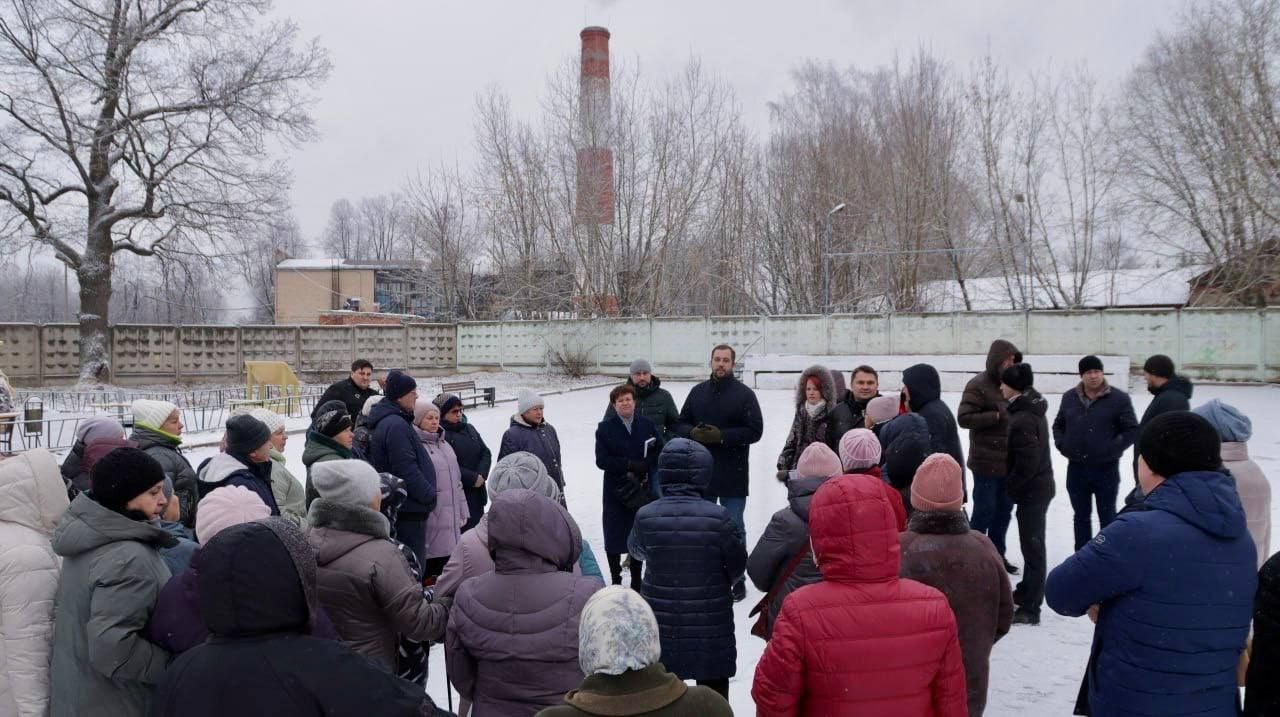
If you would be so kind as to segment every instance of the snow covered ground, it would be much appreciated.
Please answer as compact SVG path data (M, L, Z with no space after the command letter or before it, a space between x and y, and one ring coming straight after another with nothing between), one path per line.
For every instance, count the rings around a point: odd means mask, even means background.
M993 648L987 715L1070 714L1088 653L1093 628L1087 618L1064 619L1045 607L1038 627L1017 626ZM568 506L603 563L601 516L601 473L594 466L594 429L606 406L608 388L599 388L546 397L546 417L559 430L564 458ZM758 395L765 418L764 438L751 449L752 488L746 511L749 550L754 545L773 512L786 506L785 488L774 479L776 457L782 447L794 410L792 390L759 390ZM1250 445L1251 454L1274 483L1280 480L1280 421L1276 421L1280 386L1196 386L1193 407L1215 397L1234 405L1252 418L1255 433ZM748 584L748 598L736 606L739 674L731 681L731 700L737 715L755 714L749 691L756 664L764 648L764 641L750 635L749 610L762 596ZM1050 568L1067 558L1072 549L1071 511L1065 488L1066 461L1054 452L1058 493L1049 510L1047 541ZM494 452L513 410L510 404L492 409L473 409L468 414ZM439 705L446 704L442 647L432 648L428 691ZM291 470L301 478L305 473L300 460L304 442L299 436L291 438L286 450ZM1010 528L1008 557L1014 564L1021 565L1015 523ZM1138 385L1131 393L1139 416L1152 397ZM665 383L679 406L693 383ZM216 448L193 450L191 460L196 464ZM1049 395L1051 421L1061 396ZM960 394L943 394L954 412ZM1273 522L1280 511L1279 500L1273 506Z

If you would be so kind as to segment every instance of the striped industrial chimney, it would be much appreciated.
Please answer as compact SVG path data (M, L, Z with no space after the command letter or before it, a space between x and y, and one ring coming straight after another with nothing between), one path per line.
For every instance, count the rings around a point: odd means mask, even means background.
M577 151L577 218L580 223L590 225L612 224L614 219L613 155L610 145L611 110L610 89L609 31L604 27L590 26L580 32L581 44L580 97L579 116L581 137Z

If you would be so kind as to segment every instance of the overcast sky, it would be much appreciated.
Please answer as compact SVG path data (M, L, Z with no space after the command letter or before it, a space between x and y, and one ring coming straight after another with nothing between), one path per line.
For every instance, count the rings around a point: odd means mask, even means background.
M604 25L612 32L612 57L637 62L650 77L668 75L694 56L734 86L748 126L761 134L767 130L767 102L789 91L789 70L808 58L869 69L925 46L963 70L988 50L1008 68L1042 69L1084 62L1104 81L1118 80L1134 65L1156 32L1173 26L1181 0L1076 0L1072 2L1034 2L1027 0L896 0L720 0L627 0L562 2L558 0L475 0L471 2L368 0L358 3L306 0L277 0L277 13L295 19L305 37L317 36L330 52L335 67L314 111L322 138L293 152L293 204L305 238L313 242L323 229L331 202L395 191L411 173L440 161L471 161L474 97L491 84L509 93L517 112L534 114L549 71L578 51L578 32L586 25Z

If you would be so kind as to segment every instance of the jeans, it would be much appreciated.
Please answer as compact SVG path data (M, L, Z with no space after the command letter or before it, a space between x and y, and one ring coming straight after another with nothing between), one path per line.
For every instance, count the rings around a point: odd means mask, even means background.
M1118 461L1102 466L1091 467L1072 462L1067 466L1067 489L1074 514L1073 521L1075 550L1078 550L1092 539L1092 503L1096 502L1100 530L1108 525L1116 516L1116 502L1120 480Z
M745 529L744 516L746 500L746 496L733 497L721 496L716 499L728 512L731 519L745 539Z
M1018 504L1016 518L1018 527L1020 548L1024 561L1022 577L1014 592L1018 598L1016 602L1021 609L1038 615L1044 594L1044 589L1047 572L1047 563L1045 542L1046 518L1049 501Z
M970 528L987 535L1002 557L1006 550L1006 534L1012 518L1013 505L1007 494L1005 477L974 473L973 512L970 522Z

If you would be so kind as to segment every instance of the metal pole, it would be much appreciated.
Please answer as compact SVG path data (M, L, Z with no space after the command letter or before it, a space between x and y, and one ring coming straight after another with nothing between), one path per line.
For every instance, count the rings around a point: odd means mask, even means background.
M831 297L830 260L832 225L831 213L827 213L825 217L825 231L823 255L823 314L829 314L831 306Z

